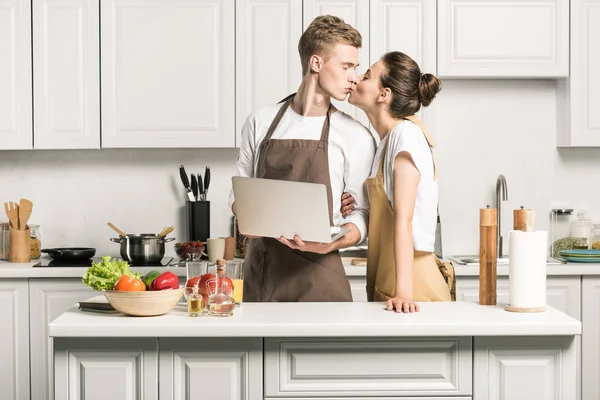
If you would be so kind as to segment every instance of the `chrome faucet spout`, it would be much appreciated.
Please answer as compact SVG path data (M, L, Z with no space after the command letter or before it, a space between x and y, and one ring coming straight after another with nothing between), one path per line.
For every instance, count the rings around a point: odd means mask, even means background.
M501 227L502 215L502 210L501 201L508 201L508 196L507 183L504 175L500 174L497 179L496 184L496 199L497 217L498 221L497 226L497 257L502 259L503 251L503 242L502 231Z

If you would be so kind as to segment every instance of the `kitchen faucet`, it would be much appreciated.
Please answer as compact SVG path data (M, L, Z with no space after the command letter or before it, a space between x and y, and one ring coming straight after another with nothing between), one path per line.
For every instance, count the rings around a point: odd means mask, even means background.
M502 211L501 201L507 201L508 197L507 184L504 175L500 174L497 179L496 186L496 197L497 219L497 254L498 258L502 258L503 250L503 240L501 227L502 215L501 209Z

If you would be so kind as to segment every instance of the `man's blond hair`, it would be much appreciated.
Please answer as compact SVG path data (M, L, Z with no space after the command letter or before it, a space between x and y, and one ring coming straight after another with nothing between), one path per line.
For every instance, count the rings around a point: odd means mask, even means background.
M336 44L346 44L360 49L362 45L362 37L360 33L350 25L346 23L340 18L329 15L325 15L316 17L304 32L299 40L298 49L302 65L302 74L304 75L308 72L310 58L314 55L321 55L327 62L331 55L331 51Z

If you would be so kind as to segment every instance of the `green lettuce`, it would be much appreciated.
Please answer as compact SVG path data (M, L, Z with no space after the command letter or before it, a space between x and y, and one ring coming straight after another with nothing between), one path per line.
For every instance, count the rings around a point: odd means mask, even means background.
M82 278L82 282L86 285L98 291L105 290L112 290L118 279L124 274L128 275L135 278L140 278L141 274L130 271L128 262L118 259L113 259L109 256L103 256L101 262L98 263L92 262L92 266L88 268L86 272Z

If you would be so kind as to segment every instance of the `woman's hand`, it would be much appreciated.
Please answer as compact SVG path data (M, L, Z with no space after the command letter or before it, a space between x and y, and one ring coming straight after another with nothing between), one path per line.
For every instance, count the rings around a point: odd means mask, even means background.
M351 214L355 207L355 200L349 192L345 192L342 194L341 201L341 206L340 210L341 212L343 217L345 218Z
M390 311L394 311L394 310L398 313L402 312L405 313L410 313L419 312L420 308L418 304L406 298L398 296L388 300L386 306L386 310Z

